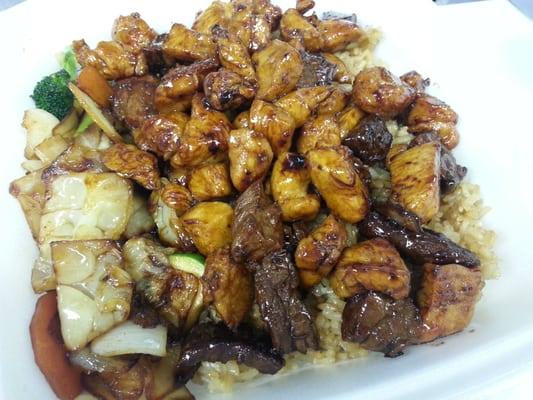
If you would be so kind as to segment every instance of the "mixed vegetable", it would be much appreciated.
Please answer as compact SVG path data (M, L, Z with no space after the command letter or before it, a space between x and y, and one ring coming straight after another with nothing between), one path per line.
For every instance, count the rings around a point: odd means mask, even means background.
M32 273L32 286L39 297L30 328L36 362L59 399L74 399L84 390L101 399L170 399L193 398L184 386L202 363L235 360L270 375L284 366L284 354L320 349L312 289L315 285L329 285L346 304L342 318L342 338L388 356L399 356L407 345L423 343L465 329L483 285L477 255L424 226L438 214L443 194L454 190L467 171L456 163L451 151L458 143L457 115L448 105L424 92L429 81L413 71L398 78L384 67L370 67L354 76L335 52L363 44L368 39L353 15L325 14L323 18L307 13L315 6L313 0L300 0L286 12L266 0L215 1L197 16L191 28L175 22L167 33L157 34L137 13L116 18L112 40L99 42L94 49L79 39L62 58L62 70L40 80L33 93L36 109L26 111L23 123L27 133L24 167L28 173L11 184L10 193L18 199L40 252ZM416 136L410 143L395 143L386 121L395 119ZM390 196L376 196L373 167L390 173ZM253 304L258 306L260 318L253 318Z

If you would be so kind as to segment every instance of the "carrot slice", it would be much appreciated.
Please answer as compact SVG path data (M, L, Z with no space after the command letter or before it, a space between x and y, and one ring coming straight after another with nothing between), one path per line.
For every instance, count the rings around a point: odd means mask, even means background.
M56 291L52 291L40 297L37 301L35 311L30 324L30 333L35 361L54 392L62 400L74 400L82 391L80 371L70 364L67 358L67 351L61 338L57 305Z
M97 69L91 66L85 66L80 72L78 79L78 87L87 94L101 107L108 107L110 102L110 98L113 92L111 87L104 77L99 73Z

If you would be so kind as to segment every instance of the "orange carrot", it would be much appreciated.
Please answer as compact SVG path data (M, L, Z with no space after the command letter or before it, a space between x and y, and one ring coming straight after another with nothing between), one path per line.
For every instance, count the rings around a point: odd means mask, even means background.
M86 66L81 71L78 77L78 87L88 95L101 107L108 107L110 102L110 98L112 95L112 88L106 80L98 71L98 70L91 66Z
M42 296L37 300L35 311L30 324L30 334L36 363L47 380L50 386L57 396L62 400L72 400L81 393L82 389L81 384L81 376L80 371L70 364L67 358L67 351L62 341L60 332L56 293L55 290Z

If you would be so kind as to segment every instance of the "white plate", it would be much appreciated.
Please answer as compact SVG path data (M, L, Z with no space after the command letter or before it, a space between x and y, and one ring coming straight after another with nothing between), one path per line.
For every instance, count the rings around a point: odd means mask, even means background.
M363 23L381 26L385 36L377 53L397 75L415 68L436 83L431 90L454 107L460 115L461 144L455 155L469 167L469 180L480 184L485 202L494 208L485 221L499 234L497 250L501 260L502 279L488 283L471 325L465 332L443 340L443 346L429 345L410 348L404 357L385 359L379 355L330 368L317 368L277 379L255 388L245 388L229 398L280 399L334 399L369 398L373 399L444 398L530 398L533 372L533 290L533 248L531 229L533 222L532 173L533 35L532 24L505 1L489 1L453 6L435 6L430 0L396 1L350 1L318 0L318 11L333 10L358 13ZM0 332L0 399L50 399L55 398L33 362L28 327L35 300L30 285L30 271L36 250L17 202L7 195L7 183L23 173L19 166L23 156L24 136L20 124L23 111L33 105L28 96L38 78L57 69L54 55L73 39L85 37L91 45L109 37L113 18L137 10L158 31L166 31L172 22L191 23L196 11L205 7L208 1L84 1L56 2L48 0L27 2L0 14L0 35L2 58L0 65L1 161L0 191L1 195L0 280L0 304L3 308ZM293 5L293 1L275 1L286 8ZM194 388L200 399L205 393Z

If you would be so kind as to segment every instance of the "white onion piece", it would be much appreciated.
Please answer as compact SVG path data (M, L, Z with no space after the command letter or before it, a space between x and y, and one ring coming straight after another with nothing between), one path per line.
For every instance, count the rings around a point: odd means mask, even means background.
M129 321L127 321L119 325L92 341L91 346L91 350L98 355L107 356L113 356L127 354L147 354L162 357L166 355L167 328L161 324L153 328L144 328Z
M40 109L30 109L25 112L22 125L26 129L27 135L27 142L25 150L25 158L30 159L35 157L35 148L46 139L52 136L52 131L55 126L59 124L60 121L52 114Z

